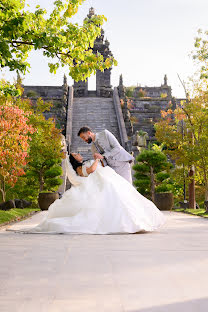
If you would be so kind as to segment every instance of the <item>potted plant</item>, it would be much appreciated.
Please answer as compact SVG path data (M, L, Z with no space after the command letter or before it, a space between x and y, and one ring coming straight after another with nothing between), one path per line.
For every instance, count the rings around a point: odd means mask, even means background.
M62 169L60 165L61 163L61 159L51 159L49 160L44 162L44 163L40 169L35 171L31 169L31 174L38 176L38 179L40 187L40 192L38 197L38 201L40 209L43 210L47 210L48 208L55 200L59 198L58 192L57 191L58 187L62 184L63 180L59 177L62 175Z
M172 187L170 184L166 184L164 181L162 184L157 187L156 186L155 194L155 198L154 202L158 209L163 210L171 210L173 207L174 203L174 199L172 191Z
M57 192L50 192L44 191L39 193L38 202L39 206L41 210L48 210L49 206L57 199L59 198L59 196Z
M150 196L152 200L160 210L168 210L172 208L173 204L173 195L171 189L171 184L169 183L170 177L169 171L173 166L167 159L166 155L157 148L153 149L146 149L141 152L136 158L137 162L133 167L135 171L134 175L135 179L134 183L140 193L146 196Z

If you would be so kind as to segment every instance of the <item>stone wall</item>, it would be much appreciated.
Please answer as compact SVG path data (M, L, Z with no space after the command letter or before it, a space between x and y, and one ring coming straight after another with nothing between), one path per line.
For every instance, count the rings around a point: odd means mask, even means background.
M171 97L171 86L161 85L161 87L136 87L133 94L134 97L139 97L139 93L141 93L143 91L146 97L157 98L158 98L164 95L167 95L167 97Z
M24 88L24 95L28 96L28 94L30 95L33 91L35 96L35 92L37 97L42 97L45 99L53 99L57 98L57 99L62 97L63 95L63 86L23 86Z
M169 99L154 98L144 99L139 99L132 98L132 109L129 110L131 115L130 119L133 124L133 135L134 135L136 131L142 130L148 133L150 139L154 139L154 125L160 118L160 111L165 109L171 104Z
M23 86L24 90L23 96L30 98L34 103L38 100L37 99L41 97L44 101L52 102L53 106L50 111L46 111L44 114L47 119L53 117L51 118L55 118L57 126L62 129L62 132L65 136L66 126L66 116L67 102L68 86L66 82L63 86Z

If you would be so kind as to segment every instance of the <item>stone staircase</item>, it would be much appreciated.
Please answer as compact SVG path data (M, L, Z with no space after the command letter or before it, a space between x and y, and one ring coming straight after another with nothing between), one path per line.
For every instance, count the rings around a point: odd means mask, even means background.
M96 97L88 97L74 98L73 103L72 128L72 138L71 151L81 153L84 158L84 160L88 159L92 159L91 149L91 145L84 142L77 135L79 129L83 126L89 126L95 133L106 129L113 133L120 143L120 137L118 125L114 104L112 98L106 98Z

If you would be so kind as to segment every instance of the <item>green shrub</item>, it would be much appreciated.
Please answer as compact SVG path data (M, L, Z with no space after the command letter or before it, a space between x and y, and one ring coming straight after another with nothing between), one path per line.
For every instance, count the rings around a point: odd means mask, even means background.
M157 172L156 179L158 182L161 182L169 178L170 176L170 174L166 172L159 172L158 174Z
M126 87L125 90L125 95L128 97L133 97L133 95L135 88L134 86L129 86L131 87Z
M135 170L134 176L135 178L134 184L137 188L138 191L144 195L149 194L154 202L155 193L156 191L163 190L167 191L169 186L165 187L169 178L169 171L172 165L167 159L166 155L162 152L158 150L148 149L149 150L144 149L136 158L137 162L133 167L133 170ZM165 186L161 185L165 181L164 185ZM162 187L160 189L159 185Z
M172 192L172 185L168 184L162 184L160 185L155 188L155 192L157 193L168 192Z
M45 178L52 178L62 175L62 168L59 166L54 166L52 167L45 172Z
M37 98L38 96L38 95L35 91L31 90L29 90L26 94L27 97L32 98Z

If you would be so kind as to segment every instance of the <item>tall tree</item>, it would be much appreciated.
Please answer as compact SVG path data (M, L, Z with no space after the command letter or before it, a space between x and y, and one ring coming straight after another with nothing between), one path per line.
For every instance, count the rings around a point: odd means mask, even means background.
M14 106L11 102L6 102L2 106L0 102L0 189L3 201L5 201L6 197L6 185L13 187L17 181L19 176L25 175L24 169L27 163L28 157L27 159L28 153L30 136L34 131L33 127L28 124L28 119L29 113L25 112L17 106Z
M62 154L61 135L60 130L55 128L55 124L52 119L46 120L43 115L38 121L38 125L36 122L37 131L32 135L32 139L30 145L29 160L27 168L27 177L35 177L35 184L38 185L39 191L45 190L49 191L55 190L63 181L59 178L62 173L61 165L61 160L64 156L63 152Z
M28 70L30 66L27 60L29 53L33 50L41 50L44 55L55 61L48 64L51 72L55 73L59 66L67 66L71 77L76 80L84 80L98 69L102 71L117 63L112 56L104 60L102 55L98 51L95 55L92 50L96 37L100 35L101 29L100 27L106 19L103 15L96 15L88 16L83 22L82 27L75 23L70 22L70 18L76 14L79 6L86 0L55 0L52 12L48 15L46 10L42 8L38 5L33 13L25 9L25 0L0 0L0 68L7 67L11 70L17 70L24 73Z
M184 165L189 168L194 164L196 166L196 170L202 178L205 188L205 200L208 200L208 148L207 150L208 142L208 91L204 91L200 89L193 99L189 101L184 101L180 107L173 111L169 110L166 112L162 111L162 120L156 124L156 136L157 140L164 143L167 147L166 153L168 153L171 158L175 160L177 166L181 166ZM191 180L191 175L188 179ZM181 131L182 127L184 131Z
M29 122L36 130L31 136L30 147L28 155L28 162L26 170L26 176L29 180L33 177L34 187L39 189L39 191L48 190L56 190L62 181L60 178L62 171L60 164L61 163L61 159L65 157L62 151L62 142L61 129L57 129L55 125L55 120L52 118L46 119L42 112L44 112L51 109L52 103L44 101L40 98L34 103L27 99L23 99L19 97L15 99L15 102L20 108L29 113Z
M155 198L155 191L157 183L156 179L157 181L156 175L160 173L158 181L162 182L164 179L169 177L169 175L167 176L165 171L169 169L169 168L173 166L167 161L167 159L166 155L162 152L158 150L152 150L148 149L148 150L144 149L136 158L137 162L133 167L135 171L134 175L136 179L135 179L134 183L140 193L145 194L151 194L151 198L153 202Z
M34 104L31 100L18 97L14 97L8 94L6 96L0 95L0 189L4 202L6 198L6 192L8 198L14 198L14 196L25 196L29 199L36 200L39 192L43 190L52 191L56 190L62 182L60 178L62 171L60 164L63 157L61 140L62 138L60 129L56 129L55 122L52 118L46 120L42 112L49 110L52 104L39 99Z
M192 53L193 57L193 59L197 61L197 62L200 67L200 79L208 79L208 37L208 31L202 31L200 28L198 31L198 35L195 39L195 45L194 43L195 49Z

